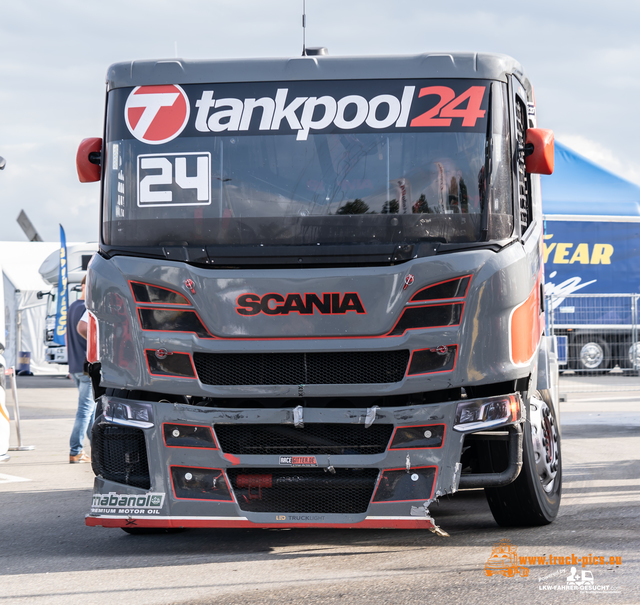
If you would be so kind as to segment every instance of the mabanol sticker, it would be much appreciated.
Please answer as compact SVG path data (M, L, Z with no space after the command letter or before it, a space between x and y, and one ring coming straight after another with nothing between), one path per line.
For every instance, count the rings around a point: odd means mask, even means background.
M143 515L151 515L160 514L160 510L164 503L165 493L148 493L143 495L121 494L114 492L110 492L107 494L94 494L90 514Z
M315 456L280 456L280 465L289 466L317 466L317 461Z

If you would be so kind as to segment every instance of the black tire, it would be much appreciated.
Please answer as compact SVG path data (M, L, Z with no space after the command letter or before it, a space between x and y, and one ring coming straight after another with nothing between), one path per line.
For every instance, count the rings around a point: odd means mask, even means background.
M122 527L121 529L128 534L137 536L140 535L151 535L172 534L181 533L187 531L187 528L161 528L139 527Z
M599 336L591 335L583 335L575 338L571 345L569 362L572 369L578 370L582 373L600 373L606 371L612 367L612 359L610 346L605 339Z
M523 467L517 479L507 486L496 488L485 488L486 497L495 521L502 527L539 526L550 524L556 518L560 504L562 476L561 442L558 422L553 408L537 395L529 400L527 418L523 426ZM547 453L542 460L542 452Z

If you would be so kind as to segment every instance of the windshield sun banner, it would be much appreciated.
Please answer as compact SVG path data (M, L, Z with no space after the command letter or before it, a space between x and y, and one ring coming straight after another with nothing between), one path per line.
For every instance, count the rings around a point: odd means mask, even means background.
M407 80L271 82L194 85L159 85L113 90L110 96L110 103L116 103L124 119L111 122L110 140L134 138L151 145L163 144L179 136L192 137L270 134L295 135L296 140L305 142L312 133L324 134L355 131L361 133L402 132L485 132L489 99L489 83L485 81L443 79L439 80Z

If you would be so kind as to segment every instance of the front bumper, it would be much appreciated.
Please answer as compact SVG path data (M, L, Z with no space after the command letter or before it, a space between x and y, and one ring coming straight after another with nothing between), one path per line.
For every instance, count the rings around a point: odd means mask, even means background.
M119 527L223 527L268 528L299 527L402 528L435 528L428 507L433 500L458 490L462 468L460 462L465 435L460 429L459 404L469 405L470 400L416 406L362 409L295 408L267 409L224 409L165 403L152 403L102 396L99 407L103 411L94 424L93 465L96 475L92 506L85 523L90 526ZM502 426L519 423L520 413L505 421Z

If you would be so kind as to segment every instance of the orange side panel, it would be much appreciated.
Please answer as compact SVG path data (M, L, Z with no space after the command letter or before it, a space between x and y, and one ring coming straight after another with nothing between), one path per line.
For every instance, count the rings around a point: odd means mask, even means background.
M539 342L542 331L542 327L540 311L540 280L538 279L532 291L526 301L516 308L512 315L510 328L511 336L511 342L512 362L515 364L522 364L528 362L534 354Z
M97 321L94 315L90 312L89 314L87 344L87 361L90 363L94 363L98 361L98 332Z

